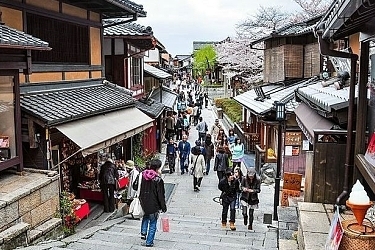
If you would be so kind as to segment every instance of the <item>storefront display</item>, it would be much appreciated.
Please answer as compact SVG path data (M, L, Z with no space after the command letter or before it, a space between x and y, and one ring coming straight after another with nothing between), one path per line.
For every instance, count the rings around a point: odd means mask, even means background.
M79 154L72 155L80 149L68 138L64 138L61 149L62 158L64 159L72 156L62 164L61 172L62 182L62 186L65 191L73 192L75 196L86 200L99 202L103 202L103 196L100 185L99 178L100 166L105 163L108 157L115 158L122 155L122 149L119 149L120 142L114 146L116 147L111 147L85 157ZM118 188L122 189L126 188L129 182L128 174L126 170L124 160L115 160L115 164L118 170L119 175Z
M89 213L90 213L90 209L89 205L86 201L85 199L74 199L73 202L73 206L74 212L78 219L81 220L88 217Z
M1 75L0 78L0 122L0 162L6 161L17 156L16 144L15 115L15 105L14 84L14 80L13 76L5 76Z

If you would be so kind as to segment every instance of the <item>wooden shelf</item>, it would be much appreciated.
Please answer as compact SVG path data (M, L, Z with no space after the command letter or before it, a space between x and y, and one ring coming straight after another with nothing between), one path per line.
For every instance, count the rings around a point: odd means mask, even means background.
M355 158L355 164L358 169L359 170L369 186L375 194L375 166L374 166L368 162L362 154L358 154Z

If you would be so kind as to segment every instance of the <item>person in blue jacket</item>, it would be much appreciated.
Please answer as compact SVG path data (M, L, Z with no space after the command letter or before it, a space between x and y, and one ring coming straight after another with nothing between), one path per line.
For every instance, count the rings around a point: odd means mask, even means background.
M187 173L188 171L189 161L189 157L191 149L190 143L187 140L187 135L184 135L183 134L182 139L179 143L177 149L179 153L179 158L180 164L181 174L184 174L186 170Z

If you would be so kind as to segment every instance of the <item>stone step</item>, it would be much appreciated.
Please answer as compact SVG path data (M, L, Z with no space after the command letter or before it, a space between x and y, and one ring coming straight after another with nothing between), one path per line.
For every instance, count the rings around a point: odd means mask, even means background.
M0 233L0 249L13 249L18 246L21 245L26 245L27 243L27 233L30 227L30 225L26 223L22 222L20 222L5 230L1 232Z
M222 230L219 218L198 217L175 214L169 214L170 224L170 232L162 232L160 229L160 222L158 222L158 229L155 239L155 249L197 249L197 244L199 244L199 249L251 249L255 250L260 249L276 249L271 247L276 246L277 236L276 230L269 229L265 232L264 227L259 227L259 230L249 231L246 226L242 225L237 226L237 231L232 231L228 228ZM73 249L98 249L102 250L119 248L126 249L140 249L144 241L140 239L140 220L126 219L125 221L115 224L111 227L105 230L98 230L89 237L82 238L70 243L67 247ZM265 241L263 238L264 233L268 234Z
M28 244L32 243L33 244L37 243L36 242L36 241L40 242L47 239L52 238L58 238L62 236L63 234L60 227L62 224L62 219L58 218L51 218L51 219L47 221L39 226L29 231L28 236Z
M197 234L193 235L190 233L162 233L158 232L155 239L155 246L158 249L197 249L197 244L199 244L199 249L251 249L255 250L260 249L270 249L269 247L263 246L263 242L258 241L255 239L250 239L246 240L242 237L231 238L224 235L220 237L211 236L211 237L204 234ZM70 249L96 249L105 250L121 248L122 249L134 249L134 246L141 246L144 241L140 239L139 233L114 232L106 231L99 231L89 239L82 239L68 246Z
M218 238L222 237L236 239L246 237L257 238L264 232L260 232L238 229L238 226L236 231L231 231L228 227L225 229L219 227L215 228L196 228L196 230L192 230L192 228L181 225L181 227L170 227L170 234L176 235L180 234L181 235L188 235L193 237L197 235L204 235L208 237L213 237ZM121 232L133 234L139 234L140 230L140 225L136 226L131 226L124 224L120 225L116 225L111 228L106 232ZM158 224L158 229L157 234L166 235L161 230ZM276 230L275 235L276 237Z

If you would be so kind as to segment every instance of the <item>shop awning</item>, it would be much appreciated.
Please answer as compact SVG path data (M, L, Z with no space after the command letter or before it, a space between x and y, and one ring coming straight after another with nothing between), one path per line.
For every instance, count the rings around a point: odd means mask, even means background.
M311 143L313 143L314 135L314 130L316 129L331 130L334 125L334 123L321 116L318 114L312 109L302 102L295 110L296 118L298 124L301 129L310 142Z
M144 66L144 71L150 75L158 79L163 79L172 78L172 75L164 71L152 66L145 63Z
M153 125L153 120L148 116L133 106L132 108L125 109L74 121L56 126L57 129L78 145L81 149L82 155L85 156L112 145L141 132Z

